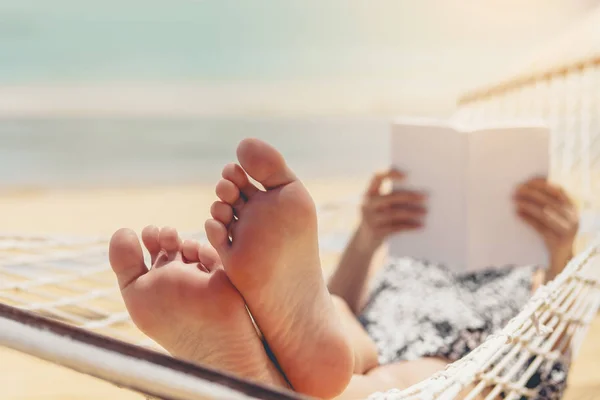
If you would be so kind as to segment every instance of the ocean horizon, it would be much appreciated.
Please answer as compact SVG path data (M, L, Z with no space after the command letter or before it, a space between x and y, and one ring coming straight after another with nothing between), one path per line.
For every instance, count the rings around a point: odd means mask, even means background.
M389 118L222 118L6 118L0 119L0 188L37 188L41 189L144 186L200 183L213 183L219 178L221 169L226 163L235 161L235 149L238 142L246 137L258 137L278 147L301 178L309 180L361 179L388 165Z
M542 0L521 3L496 0L489 4L474 3L460 8L457 2L401 2L389 0L367 6L359 1L306 2L174 1L144 2L140 0L89 2L70 0L11 0L0 3L0 118L0 187L64 187L117 186L214 182L222 165L235 159L235 144L247 135L262 138L276 145L302 177L309 179L362 178L389 164L388 150L389 118L396 115L449 116L460 93L505 75L510 64L530 56L551 37L578 21L591 7L588 0L562 1L550 6Z

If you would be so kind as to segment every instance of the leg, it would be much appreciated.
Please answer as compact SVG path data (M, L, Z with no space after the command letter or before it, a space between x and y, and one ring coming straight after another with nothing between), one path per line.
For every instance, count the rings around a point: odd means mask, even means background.
M400 362L376 367L370 371L365 375L354 375L350 383L344 392L339 397L340 400L350 400L362 398L366 398L375 392L383 392L395 389L401 390L409 387L427 378L446 367L447 362L443 360L435 358L423 358L417 360Z
M296 390L312 396L330 398L342 392L351 378L354 367L354 356L349 337L338 316L323 278L319 256L316 208L307 190L287 166L282 155L266 143L248 138L240 143L237 153L241 165L228 165L223 172L224 179L217 185L217 193L221 200L213 206L213 219L206 222L207 237L219 254L228 277L242 295L253 317L290 382ZM250 182L246 173L260 183L266 190L260 190ZM227 207L227 219L224 212Z
M172 354L192 362L201 363L250 379L272 385L285 387L286 383L268 357L246 310L243 299L228 279L223 269L216 263L218 259L212 250L193 242L182 243L174 229L149 227L143 231L143 240L151 255L153 267L149 270L145 265L142 250L136 234L129 230L123 229L116 232L111 240L109 255L111 265L117 277L123 298L132 319L139 329L156 341Z

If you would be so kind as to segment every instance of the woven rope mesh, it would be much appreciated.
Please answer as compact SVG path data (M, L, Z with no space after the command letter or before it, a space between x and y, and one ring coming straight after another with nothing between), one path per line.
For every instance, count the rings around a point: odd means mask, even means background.
M127 313L108 262L108 238L33 237L27 236L0 235L0 302L38 313L42 315L132 343L158 348L158 346L139 331L132 323ZM321 255L324 261L332 263L343 247L354 221L349 215L356 215L356 201L350 200L331 204L323 204L319 211L321 230ZM193 233L181 236L206 242L204 234Z
M107 260L106 240L79 241L64 239L9 237L0 238L0 302L35 312L45 316L130 342L141 344L150 344L132 324L126 312Z
M596 244L577 257L553 282L537 291L520 314L508 323L503 330L492 335L480 346L465 357L451 365L444 371L417 385L403 391L394 391L373 394L372 399L483 399L488 400L497 399L501 395L508 399L534 399L538 393L538 388L526 388L527 383L538 370L548 368L559 358L574 356L600 304L600 260Z

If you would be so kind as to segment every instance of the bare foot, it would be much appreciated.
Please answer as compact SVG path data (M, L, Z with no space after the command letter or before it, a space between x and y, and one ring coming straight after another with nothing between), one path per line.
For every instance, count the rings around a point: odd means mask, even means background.
M221 201L214 203L211 212L213 219L206 222L206 232L209 240L219 254L228 277L244 298L249 309L293 388L298 391L312 396L329 398L340 394L351 378L353 369L353 354L347 336L342 327L324 281L319 258L316 209L309 193L288 167L280 153L266 143L253 139L246 139L239 144L237 153L241 166L232 164L225 167L222 180L217 184L216 192ZM263 185L266 191L259 190L248 179L246 173Z
M235 374L241 377L277 386L286 386L285 382L268 357L245 307L244 300L231 283L220 265L218 256L212 248L200 246L197 242L187 241L182 243L175 229L148 227L142 232L142 239L151 256L152 267L149 271L144 262L142 250L136 234L132 230L122 229L116 232L111 239L109 255L111 265L116 275L128 311L137 327L175 356L193 362L200 363Z

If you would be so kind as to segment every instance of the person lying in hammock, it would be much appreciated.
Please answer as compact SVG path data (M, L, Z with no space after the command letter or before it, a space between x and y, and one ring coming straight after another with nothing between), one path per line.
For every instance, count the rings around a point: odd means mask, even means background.
M522 220L538 233L546 244L550 266L506 266L502 268L490 268L473 273L453 274L447 267L407 258L388 262L380 271L374 271L378 267L373 261L375 253L390 235L422 228L426 214L426 199L421 193L407 190L402 192L382 193L382 184L386 179L401 180L406 177L398 171L390 170L374 175L363 197L361 221L328 283L330 293L343 299L376 344L379 364L388 364L427 357L439 359L438 365L440 369L449 361L456 361L481 344L488 335L504 327L523 307L532 293L542 284L553 279L562 271L573 256L574 243L579 224L579 216L575 205L562 188L551 184L542 178L533 178L516 188L514 200L516 212ZM542 398L559 398L565 387L567 365L555 364L554 371L546 371ZM533 380L541 380L539 374ZM377 273L370 283L373 272Z
M464 337L454 332L465 326L472 332L480 330L482 336L488 333L490 322L478 313L480 307L464 317L441 315L426 305L428 294L450 296L443 271L432 268L430 277L441 284L432 291L421 291L411 303L419 302L426 312L431 312L431 324L451 338L437 343L440 350L427 343L422 350L414 348L408 352L419 358L408 361L396 343L421 334L411 329L402 333L403 321L396 321L397 341L387 343L398 355L398 360L380 363L391 358L386 351L378 355L378 349L391 335L380 330L387 323L373 324L373 317L385 310L375 311L378 296L388 297L399 294L379 286L380 294L374 293L361 318L367 325L366 331L355 315L356 305L348 306L343 298L330 294L323 276L319 257L316 208L310 195L286 164L281 154L267 143L247 138L237 148L238 164L226 165L215 189L219 200L211 206L211 218L204 226L212 248L193 241L182 241L174 228L146 227L142 233L142 240L151 256L151 269L146 267L138 236L130 229L119 229L111 239L109 257L128 311L137 327L176 357L213 367L241 377L272 386L286 388L314 397L352 399L364 398L374 392L406 387L429 376L455 357L455 342ZM545 391L561 390L564 381L558 377L567 365L560 359L547 371L540 371L538 375ZM464 286L476 295L477 288L485 286L482 278L479 287L464 279ZM515 287L511 287L511 297L526 297ZM250 182L248 176L261 183L265 190L259 189ZM394 318L403 314L395 313L380 318ZM397 278L410 282L411 275ZM508 284L515 285L516 279L510 278ZM522 281L532 281L523 274Z

